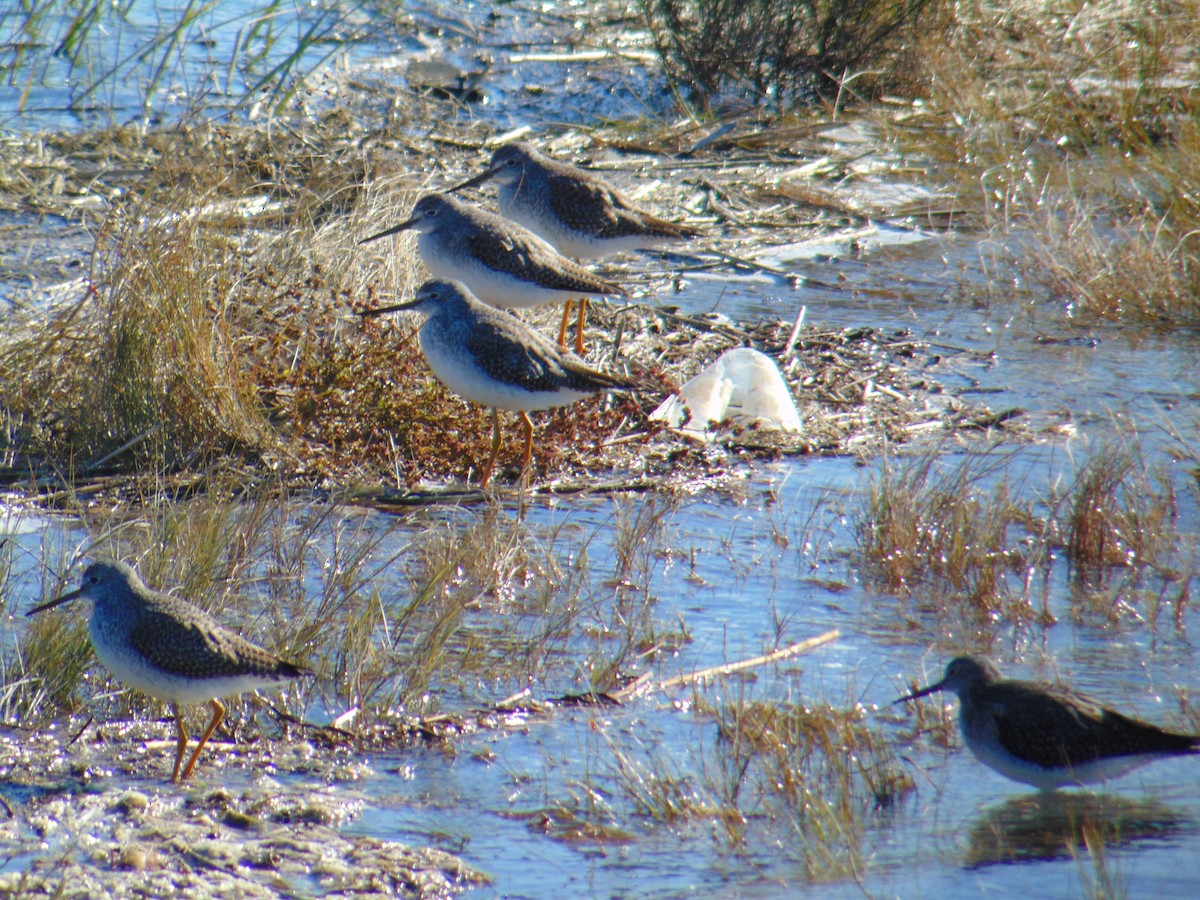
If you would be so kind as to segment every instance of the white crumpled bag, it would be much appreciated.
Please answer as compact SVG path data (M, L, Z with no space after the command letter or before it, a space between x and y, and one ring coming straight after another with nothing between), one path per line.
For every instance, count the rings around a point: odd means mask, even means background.
M665 421L669 427L710 442L714 436L710 429L712 423L728 420L736 426L802 433L803 427L791 393L779 369L770 357L752 348L737 348L728 351L684 385L677 394L671 396L651 414L650 419Z

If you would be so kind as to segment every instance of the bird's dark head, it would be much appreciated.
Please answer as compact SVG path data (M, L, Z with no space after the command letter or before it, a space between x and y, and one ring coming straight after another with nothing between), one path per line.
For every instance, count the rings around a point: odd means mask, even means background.
M434 193L422 196L414 206L409 220L411 228L423 233L434 230L450 219L455 213L460 211L462 202L452 196Z
M518 141L503 145L494 152L488 170L489 176L501 184L515 184L525 177L527 167L538 162L540 155L531 145Z
M455 302L468 303L467 297L473 297L461 282L445 280L430 280L421 285L417 290L412 300L384 307L362 311L360 315L366 317L374 316L395 312L414 312L428 316L432 315L447 304Z
M413 308L428 313L433 313L439 308L449 303L456 302L464 302L470 294L466 286L457 281L445 280L430 280L422 284L417 290L413 302Z
M422 233L427 233L435 230L459 211L461 202L449 195L437 194L427 194L419 199L413 208L408 219L398 225L359 241L360 244L366 243L407 230L412 230Z
M943 678L939 681L893 702L898 703L919 698L940 691L949 691L961 697L964 692L971 690L977 686L989 684L1001 680L1001 674L990 661L982 657L972 656L961 656L953 659L947 664Z
M530 145L519 140L504 145L496 149L486 170L478 175L449 189L447 193L453 193L469 187L473 187L492 179L503 185L518 184L525 176L527 166L539 163L542 159L541 154Z
M80 587L46 603L29 610L26 615L30 616L80 598L86 598L95 603L102 603L119 599L132 590L144 587L133 568L124 562L110 559L101 559L89 565L82 575Z

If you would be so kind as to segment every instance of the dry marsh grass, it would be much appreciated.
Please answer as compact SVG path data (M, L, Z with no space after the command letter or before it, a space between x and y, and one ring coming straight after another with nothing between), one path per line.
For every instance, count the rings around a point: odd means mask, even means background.
M55 209L66 215L69 197L104 198L104 216L86 212L97 240L86 273L53 302L38 296L0 336L0 404L10 439L1 478L59 492L84 483L151 473L167 486L179 474L200 490L210 467L241 467L245 482L345 486L366 495L474 478L490 449L488 412L448 393L432 375L416 344L414 323L407 317L360 319L354 312L406 297L423 277L409 237L358 247L358 240L403 217L415 196L459 176L467 163L432 141L413 139L403 118L372 130L346 111L283 127L260 129L208 124L172 131L113 130L76 137L57 135L0 148L13 162L12 177L0 184L0 200L22 208L47 199L51 186L41 172L61 173ZM749 345L783 358L785 374L797 395L808 400L805 437L780 441L748 429L733 436L746 455L870 452L882 442L919 439L936 428L984 429L1006 421L939 388L929 366L939 365L911 335L858 328L833 333L805 327L789 346L789 324L765 323L749 328L702 315L684 316L653 305L598 309L591 319L592 364L639 374L662 389L635 396L600 397L537 417L535 480L578 488L594 483L597 469L612 473L611 481L639 488L728 475L729 461L665 432L647 416L665 394L728 348ZM497 465L500 482L518 478L514 418L504 413L506 445ZM85 162L101 168L103 191L85 177ZM539 328L555 319L554 309L526 315ZM643 272L650 292L668 275ZM620 334L620 355L609 351Z
M1043 564L1027 539L1038 527L1028 501L1002 476L1003 461L971 456L945 466L933 455L898 462L885 459L878 477L870 485L855 527L858 554L865 572L885 590L908 596L930 592L955 609L964 605L986 619L996 612L1024 619L1034 614L1027 591L1026 572ZM991 479L994 487L982 486Z
M1195 93L1189 86L1200 36L1200 3L1188 1L1133 4L1014 4L989 2L959 6L948 34L927 46L927 65L931 73L929 104L899 127L917 134L916 143L934 151L960 185L959 196L969 208L982 210L998 228L1021 224L1033 229L1024 264L1032 281L1045 285L1069 313L1165 328L1196 328L1200 320L1200 242L1196 237L1200 214L1192 188L1200 162Z
M643 742L635 733L606 729L602 735L608 764L598 767L593 789L614 798L607 804L605 821L627 831L663 827L684 835L701 829L724 850L753 853L755 847L774 846L801 867L807 881L825 882L851 878L866 864L862 842L872 817L914 788L885 736L866 724L866 710L856 705L846 708L753 698L747 686L726 682L695 694L687 708L696 712L678 727L698 731L696 738L664 743Z
M1119 197L1120 208L1113 210L1112 193L1105 197L1072 196L1064 199L1035 220L1043 242L1031 248L1041 275L1070 312L1079 311L1100 319L1144 324L1157 329L1200 329L1200 202L1189 188L1200 175L1200 141L1194 124L1187 123L1171 149L1148 148L1132 163L1114 160L1111 165L1128 170L1121 190L1130 196Z
M14 474L54 471L68 481L112 472L201 470L223 457L260 470L286 471L311 483L336 473L343 481L389 474L394 484L405 485L430 472L462 477L487 456L488 414L451 396L431 377L408 323L362 323L352 311L410 291L419 280L415 255L403 243L359 253L355 241L401 213L415 188L388 174L404 164L393 158L351 158L344 172L333 163L347 155L353 136L327 122L324 128L286 143L255 131L206 128L170 140L159 134L138 150L145 180L96 227L96 251L79 295L11 324L0 348L0 393L14 437L9 459ZM615 431L635 407L599 400L552 418L538 460L548 467L571 466ZM326 141L332 159L314 156L306 143Z
M855 533L859 565L882 590L918 599L919 609L941 619L969 609L988 628L998 617L1016 624L1052 625L1059 613L1050 607L1046 586L1057 560L1065 561L1072 585L1073 614L1099 615L1104 622L1131 620L1155 627L1161 619L1182 628L1182 614L1190 600L1191 573L1200 554L1200 536L1182 527L1179 492L1195 489L1164 468L1148 466L1140 438L1133 434L1120 442L1098 443L1085 457L1064 462L1063 473L1038 493L1013 481L1009 456L969 457L951 464L934 455L884 463L856 515Z

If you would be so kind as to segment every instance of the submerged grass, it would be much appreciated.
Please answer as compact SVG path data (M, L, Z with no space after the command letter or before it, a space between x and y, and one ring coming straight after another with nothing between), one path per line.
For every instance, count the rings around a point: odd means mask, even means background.
M965 608L990 630L997 617L1019 624L1053 625L1059 612L1049 607L1045 586L1057 559L1066 562L1072 585L1073 614L1100 615L1106 622L1137 621L1154 626L1166 612L1178 628L1190 599L1191 572L1200 553L1200 536L1181 528L1179 476L1147 465L1141 438L1133 434L1119 442L1099 442L1086 457L1067 463L1066 471L1039 496L1013 485L1007 457L968 457L950 465L936 455L884 463L857 515L855 529L858 557L863 571L885 591L918 598L920 611L942 621ZM1042 585L1040 603L1035 600L1035 581ZM1181 489L1195 491L1189 480Z
M136 505L84 512L92 537L80 556L108 555L130 561L149 585L187 598L273 653L314 670L317 679L289 685L282 696L230 698L230 722L250 721L265 705L286 724L337 714L339 731L388 745L408 739L426 718L439 713L451 725L528 686L620 685L622 673L648 648L661 646L650 583L656 561L665 557L663 521L670 505L630 499L621 514L637 524L617 534L610 573L596 573L585 550L607 527L588 533L534 529L497 503L462 511L449 522L424 512L407 521L293 495L281 484L275 492L241 490L235 473L184 501L153 492ZM166 713L163 703L122 689L91 657L84 604L33 618L4 664L1 707L8 721L30 725L84 710L104 719ZM79 566L64 558L60 578L48 577L45 593L52 597L73 586ZM613 585L639 582L631 597Z
M1178 512L1173 486L1161 472L1157 477L1148 470L1136 447L1104 445L1092 455L1081 469L1069 493L1064 525L1066 530L1066 555L1076 578L1086 581L1095 579L1105 570L1115 567L1165 564L1167 552L1174 546L1175 528Z
M1181 486L1169 468L1149 465L1140 440L1128 439L1101 444L1081 466L1056 505L1056 526L1069 569L1076 614L1110 623L1144 623L1153 628L1163 619L1182 629L1190 601L1193 576L1200 553L1200 535L1185 528L1181 507L1193 503L1194 486L1188 481Z

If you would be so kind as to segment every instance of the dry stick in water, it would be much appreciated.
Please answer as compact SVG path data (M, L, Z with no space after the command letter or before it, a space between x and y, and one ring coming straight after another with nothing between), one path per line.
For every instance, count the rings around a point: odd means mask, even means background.
M782 660L804 653L835 640L840 636L837 629L785 647L771 653L749 659L717 666L691 673L674 677L661 682L655 685L660 691L709 678L726 675L739 671ZM630 697L646 686L651 674L647 673L631 684L611 694L614 699L622 701Z

